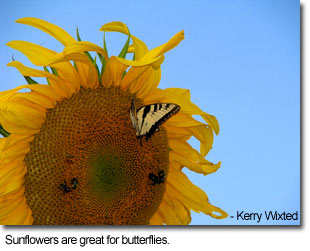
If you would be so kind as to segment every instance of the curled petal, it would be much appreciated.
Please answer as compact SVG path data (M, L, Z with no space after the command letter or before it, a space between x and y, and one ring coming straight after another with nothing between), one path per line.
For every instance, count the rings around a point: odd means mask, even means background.
M141 60L153 58L155 58L163 54L177 46L184 38L184 31L180 31L175 35L166 43L162 45L151 50L145 54Z
M145 43L141 40L134 36L130 34L129 30L126 24L123 23L118 21L114 21L116 22L111 22L106 24L101 27L100 31L113 32L119 32L130 36L133 42L133 45L129 47L128 53L129 52L134 52L135 54L135 60L139 60L149 51Z
M167 190L170 190L173 195L177 198L182 201L191 209L197 212L202 212L206 214L210 215L215 218L220 219L227 217L227 213L219 208L214 206L209 203L207 195L199 188L191 183L190 181L184 173L175 171L172 167L169 171L169 175L167 181Z
M64 55L68 55L73 53L90 51L94 51L104 56L106 60L108 60L108 56L105 50L97 45L90 42L84 41L78 41L80 42L76 42L66 47L63 51L63 53Z
M57 57L57 53L56 52L36 44L24 41L16 40L13 41L9 42L8 41L7 45L14 49L15 49L21 52L28 57L29 60L34 64L40 66L45 66L49 65L49 62L55 60L55 57Z
M36 18L29 17L25 18L21 18L16 21L18 23L29 25L37 28L47 33L55 38L65 46L69 45L76 42L76 40L64 30L61 28L55 25L43 20Z
M198 173L201 173L205 175L212 173L216 171L220 168L221 162L214 164L207 160L197 151L191 147L188 143L183 141L169 140L169 145L172 150L174 150L169 153L172 161L179 163L180 165L188 167L189 169Z
M215 133L216 134L220 133L219 132L219 125L217 120L214 116L204 112L196 105L191 102L190 99L189 91L184 89L176 88L169 88L164 90L158 89L156 90L152 93L148 95L146 103L159 102L157 101L163 102L174 103L178 104L181 108L182 113L188 114L191 115L199 115L205 120Z
M138 67L142 66L151 65L155 70L159 68L161 64L164 60L164 56L161 55L161 56L155 58L143 60L138 61L134 61L125 59L119 57L115 57L119 62L125 65L130 66Z
M52 74L48 72L35 69L28 67L24 65L18 61L13 61L9 63L8 62L7 66L11 66L14 67L24 76L39 77L43 77L47 78L52 79L55 81L59 81L59 78L53 74Z

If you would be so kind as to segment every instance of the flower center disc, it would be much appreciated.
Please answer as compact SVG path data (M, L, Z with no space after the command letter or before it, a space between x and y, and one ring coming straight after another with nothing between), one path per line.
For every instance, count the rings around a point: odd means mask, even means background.
M25 177L25 194L27 202L31 209L35 224L55 225L66 224L78 224L99 225L110 224L116 225L123 224L147 224L159 206L165 190L165 182L154 182L150 177L159 177L159 172L167 175L169 163L168 142L167 136L163 127L147 141L143 138L141 146L133 128L129 113L131 101L134 97L131 93L124 91L117 87L99 87L95 89L83 89L58 103L54 108L47 111L45 121L31 144L30 150L25 159L27 170ZM138 107L143 105L140 100L136 100Z

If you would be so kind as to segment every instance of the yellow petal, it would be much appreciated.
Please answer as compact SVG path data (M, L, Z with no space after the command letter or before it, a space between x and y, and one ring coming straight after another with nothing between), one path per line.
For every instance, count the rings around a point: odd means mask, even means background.
M25 222L29 222L29 213L31 216L31 212L26 203L26 201L24 198L19 200L20 204L13 210L9 213L11 214L6 217L7 218L1 219L0 218L0 222L4 225L18 225L25 224Z
M59 81L59 78L53 74L52 74L48 72L43 71L31 68L24 65L20 62L17 61L13 61L9 63L8 62L7 66L11 66L16 68L23 76L38 77L43 77L55 80L55 81Z
M135 83L130 86L130 90L132 93L136 93L137 97L143 99L151 92L153 92L157 87L160 81L161 77L161 69L154 70L153 68L149 68Z
M126 24L123 23L119 21L112 21L114 22L110 22L104 25L100 28L100 31L113 32L118 32L123 33L128 35L129 34L129 30Z
M122 78L124 72L127 68L129 66L120 63L116 58L117 57L112 56L108 61L106 67L106 68L102 77L102 82L103 86L108 87L109 87L112 85L113 85L117 86L121 84Z
M162 45L151 50L144 55L141 59L142 60L148 59L155 58L163 54L177 46L184 38L184 31L180 31L175 35L166 43Z
M108 60L108 56L105 50L97 45L90 42L84 41L78 41L80 42L76 42L68 46L63 50L63 54L66 55L79 52L94 51L104 56L106 60Z
M150 220L149 225L163 225L163 222L159 214L158 213L157 211Z
M33 220L32 211L26 204L27 216L22 220L24 221L20 221L22 222L18 224L23 225L33 225Z
M65 46L69 45L76 42L76 40L64 30L61 28L55 25L45 21L37 18L28 17L26 18L22 18L17 20L16 22L32 26L37 28L47 33L55 38Z
M143 73L151 67L150 65L145 65L147 66L135 67L131 67L128 71L124 77L121 82L121 86L123 89L127 89L128 87L132 85L132 83L136 81Z
M8 137L4 137L6 138L0 138L0 158L1 158L4 147L7 143Z
M214 164L210 162L197 162L196 160L190 159L188 157L175 152L171 152L169 153L170 159L170 161L176 162L181 164L183 167L187 167L188 169L197 173L200 173L205 175L216 172L220 167L221 166L221 162Z
M204 126L190 127L188 128L193 134L200 142L200 153L205 157L212 148L213 142L213 133L211 128L203 125Z
M1 225L6 224L11 224L7 220L10 216L14 215L14 212L16 208L23 204L23 199L24 189L25 188L21 187L20 188L10 193L3 196L0 196L0 223Z
M19 162L18 158L23 156L30 151L30 145L31 139L35 136L25 138L16 136L14 135L10 135L7 144L0 157L1 168L10 168L7 166L2 166L2 164L6 164L8 163L12 165L14 165L13 164L17 166L17 163L24 164Z
M38 70L28 67L17 61L13 61L8 64L8 66L12 66L16 68L21 74L25 76L36 77L44 77L48 78L52 88L52 89L49 90L54 93L49 93L49 96L53 96L54 99L57 100L61 98L65 97L69 94L68 90L72 90L70 94L75 91L74 84L68 83L66 85L66 81L61 79L58 77L54 75L47 72ZM62 69L59 69L60 74L61 76L61 73ZM23 87L26 88L28 87Z
M19 88L15 88L13 89L1 92L0 93L0 104L12 99L16 94L18 90L20 90Z
M193 210L197 212L202 212L211 216L215 218L220 219L227 217L227 213L220 209L212 205L208 202L208 198L206 194L199 188L191 183L185 174L179 171L175 171L172 167L169 171L169 175L167 179L166 189L170 191L173 195ZM215 214L214 212L218 213L219 215Z
M176 213L171 206L167 204L166 200L163 199L161 205L161 206L158 210L159 215L163 218L165 223L168 225L180 225L180 221L179 220L176 216L175 213Z
M99 85L99 81L98 74L94 65L93 64L85 54L77 53L73 53L68 55L67 56L66 54L65 59L70 60L72 60L76 62L80 76L83 74L80 72L85 72L83 73L85 77L84 82L80 82L82 86L88 88L94 88L98 86Z
M168 208L171 208L172 213L170 217L173 217L174 219L174 225L188 225L191 221L191 213L188 207L182 202L178 199L174 197L170 194L169 190L167 190L164 195L163 201L165 202L166 206L166 208L164 208L159 208L160 211L165 211L165 209Z
M169 143L169 147L174 151L179 154L185 156L190 159L204 163L207 163L207 159L206 161L203 156L196 150L191 147L187 142L183 141L184 142L180 141L170 140Z
M3 126L8 132L13 133L18 133L23 128L40 129L45 117L45 113L43 113L37 109L33 108L30 104L26 106L23 103L15 101L15 102L0 103L0 121Z
M183 129L187 132L185 133L179 133L178 130L179 128L176 127L176 130L172 131L174 130L167 130L167 126L165 126L165 128L167 132L168 139L175 140L186 141L190 139L192 135L192 134L189 130Z
M142 88L138 90L137 94L137 98L138 97L142 99L148 95L151 92L158 87L159 83L160 83L161 75L161 70L160 68L156 70L150 69L151 72L149 77L148 80L148 84L143 86L142 87Z
M217 135L219 132L219 125L217 120L214 116L204 112L196 105L191 102L190 99L189 91L184 89L176 88L169 88L164 90L158 89L151 93L150 93L146 99L146 103L152 102L156 100L158 100L161 102L175 103L179 105L181 108L181 112L186 114L193 115L200 115L208 124Z
M75 61L77 65L78 69L78 74L80 75L81 85L87 88L93 88L99 85L98 75L95 67L93 64L85 54L81 53L73 53L64 55L63 53L59 53L59 56L53 60L48 63L55 65L54 64L61 62L74 61Z
M31 92L29 93L18 93L15 95L15 99L17 98L24 99L28 100L43 107L48 108L54 108L56 104L56 102L55 100L51 100L48 98L47 97L35 92Z
M26 170L25 166L20 166L19 168L15 168L6 173L2 178L1 176L0 182L2 185L0 189L0 196L2 196L11 192L15 190L19 187L24 183L24 175L26 174Z
M128 60L123 58L117 57L115 57L119 62L125 65L130 66L134 66L136 67L148 65L153 65L151 66L155 69L158 69L163 61L164 59L164 57L162 56L160 56L155 58L143 60L138 61Z
M15 157L8 161L6 160L8 159L3 158L3 156L0 157L0 184L2 184L2 182L12 171L19 170L24 167L24 162L23 164L24 158L24 156L21 156L22 154L19 156L13 156ZM6 155L9 150L9 148L6 152L5 150L5 153ZM14 178L14 176L11 177Z
M0 169L3 168L10 168L10 165L14 165L18 166L18 164L23 164L23 155L27 152L28 152L30 147L30 143L33 139L35 135L20 136L12 134L10 136L5 139L7 139L3 145L2 154L1 152L0 159ZM22 160L18 159L22 157Z
M142 99L146 96L151 92L156 89L160 81L161 75L161 71L159 67L164 60L164 56L147 61L135 61L125 60L117 57L116 59L120 62L125 65L132 65L132 67L125 76L120 85L124 88L129 87L131 93L136 93L138 98ZM152 68L147 66L152 64ZM138 67L141 65L143 67Z
M40 84L36 84L34 85L23 85L11 90L11 95L10 99L12 99L15 97L19 97L23 95L25 93L16 93L20 90L24 88L34 91L31 93L40 95L47 99L51 100L53 103L53 101L57 101L61 98L53 87L54 86L49 86ZM0 92L0 101L4 102L6 100L1 100L2 94L4 92ZM27 96L24 97L27 99ZM7 97L9 96L7 95L6 95Z
M134 45L129 45L127 52L128 53L134 53Z
M14 191L23 186L24 180L24 176L25 172L21 174L23 175L17 178L19 179L10 181L11 182L2 187L0 187L0 197L10 193Z
M61 53L57 53L53 51L38 45L24 41L15 40L6 44L14 49L21 51L25 55L26 55L31 62L36 65L41 66L47 66L52 65L57 71L60 78L70 80L67 82L74 83L79 83L79 79L77 76L76 70L74 68L69 62L64 62L53 65L55 62L66 61L62 59L65 56ZM59 86L58 88L62 89L62 96L64 92L66 96L72 92L72 90L76 90L78 86L71 85L73 86L67 85L64 83L65 87Z
M135 60L139 60L149 51L146 45L143 41L132 35L130 35L131 38L133 42L133 46L129 49L130 52L134 52L135 54ZM129 30L126 24L123 23L118 21L114 21L106 24L101 27L100 31L113 32L119 32L128 35L130 34Z
M49 65L49 62L55 60L55 57L57 57L57 53L51 50L36 44L24 41L16 40L9 42L6 45L10 46L12 48L18 50L28 57L29 60L34 64L40 66L45 66Z
M189 168L189 169L198 173L201 173L205 175L212 173L218 170L221 164L221 162L214 164L205 159L204 158L201 154L190 146L187 142L183 141L184 142L177 140L169 140L169 147L174 151L170 151L170 156L171 160L179 163L183 166L185 166Z
M187 206L176 198L172 197L169 193L169 190L165 192L163 199L158 209L157 214L157 220L160 224L160 220L164 223L168 225L186 225L190 223L191 219L191 215L190 211Z
M132 35L131 36L133 43L134 50L135 56L135 60L140 60L149 50L145 43L143 41L136 37Z
M190 127L178 127L172 126L165 124L164 126L167 132L167 135L169 139L176 140L187 141L191 136L195 136L200 142L200 153L204 156L206 156L208 152L212 149L213 141L213 132L211 128L209 126L205 125L201 125ZM182 126L181 122L180 125Z
M165 122L164 126L168 128L169 126L170 130L174 129L174 127L188 127L203 126L204 124L196 120L189 115L183 113L182 107L181 106L181 111L170 118ZM146 101L145 101L148 105L150 103Z

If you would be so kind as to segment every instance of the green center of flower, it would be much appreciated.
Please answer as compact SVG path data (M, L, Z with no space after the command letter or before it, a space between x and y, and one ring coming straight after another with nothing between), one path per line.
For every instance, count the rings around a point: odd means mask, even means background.
M131 122L129 112L133 95L116 87L107 88L99 87L95 89L83 89L60 102L46 113L46 119L39 132L31 143L30 152L26 155L25 162L27 169L27 173L25 177L25 196L34 218L34 224L92 224L147 224L158 208L165 190L165 182L155 182L159 173L167 175L169 165L167 136L164 128L154 134L149 141L142 140L142 146L137 138ZM137 106L143 105L138 99Z
M90 180L90 186L93 190L93 192L97 193L99 197L106 198L112 198L115 194L119 192L124 192L121 190L126 190L126 173L122 167L122 163L118 157L114 155L105 154L105 155L100 154L93 159L92 158L90 165L93 170L92 170L91 174L92 176Z

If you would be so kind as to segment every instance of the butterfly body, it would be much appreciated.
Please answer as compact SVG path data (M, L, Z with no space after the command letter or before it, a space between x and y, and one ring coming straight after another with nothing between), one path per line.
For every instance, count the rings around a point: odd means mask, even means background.
M136 131L136 136L141 144L142 137L145 136L147 141L158 129L159 131L159 126L163 123L173 115L177 113L180 109L180 106L172 103L160 103L143 106L137 109L133 98L132 103L130 110L130 116L132 123L133 127Z

